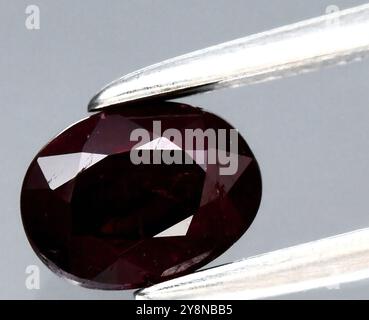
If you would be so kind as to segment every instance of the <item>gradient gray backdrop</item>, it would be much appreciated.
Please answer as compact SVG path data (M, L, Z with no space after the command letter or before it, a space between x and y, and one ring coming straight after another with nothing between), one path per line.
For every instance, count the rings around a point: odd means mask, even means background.
M365 0L323 1L289 0L210 0L102 1L0 0L0 208L0 298L49 299L132 299L132 291L111 292L85 289L73 285L59 278L42 265L29 246L22 227L19 209L19 197L22 180L28 165L40 148L62 129L87 115L86 106L90 98L103 84L136 69L189 51L325 13L326 6L334 4L344 8L365 3ZM295 244L369 226L369 60L344 67L337 67L306 75L253 86L227 90L181 99L191 104L203 107L223 117L240 130L253 150L261 166L264 188L262 205L255 221L243 238L224 254L213 262L211 266ZM335 289L323 289L287 296L281 298L369 298L369 280ZM25 28L25 7L30 4L39 5L41 12L41 30L31 32ZM41 290L28 291L25 286L25 267L36 263L41 269Z

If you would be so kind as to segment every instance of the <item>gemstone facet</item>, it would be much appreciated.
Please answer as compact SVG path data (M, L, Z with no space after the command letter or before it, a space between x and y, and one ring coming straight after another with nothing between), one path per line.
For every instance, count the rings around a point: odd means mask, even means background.
M237 241L250 226L258 210L261 198L261 178L258 164L244 139L238 134L222 147L218 141L215 152L205 138L203 145L194 144L193 150L186 150L186 142L157 135L152 123L159 120L162 130L175 129L185 138L187 129L216 130L229 130L233 129L227 122L208 112L183 104L161 102L104 111L74 125L60 134L40 151L31 164L24 179L21 198L21 207L23 224L30 243L40 259L55 272L84 286L103 289L126 289L143 287L189 273L213 260ZM136 149L149 150L152 159L164 152L175 153L185 159L192 159L193 163L149 163L133 164L130 153ZM220 169L224 164L217 161L208 161L211 155L221 151L225 156L232 153L232 145L237 144L237 154L233 154L237 162L236 170L229 175L222 175ZM132 132L137 129L145 129L150 135L150 140L137 148L137 141L132 141Z

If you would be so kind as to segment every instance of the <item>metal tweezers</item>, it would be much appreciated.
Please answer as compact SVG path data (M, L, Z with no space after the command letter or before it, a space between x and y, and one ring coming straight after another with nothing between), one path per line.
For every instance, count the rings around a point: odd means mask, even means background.
M221 44L164 61L129 74L109 84L92 98L88 106L88 111L97 111L109 106L118 104L123 108L125 104L142 100L163 99L167 100L191 94L276 79L320 69L325 66L344 64L364 58L369 52L369 4L360 6L326 15ZM333 286L369 278L369 228L368 228L272 252L198 272L152 286L136 292L136 299L260 299L317 288Z

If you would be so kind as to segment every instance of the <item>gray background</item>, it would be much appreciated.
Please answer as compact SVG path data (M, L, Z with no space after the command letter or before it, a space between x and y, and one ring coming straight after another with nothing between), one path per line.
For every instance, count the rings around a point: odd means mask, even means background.
M19 197L22 180L28 165L37 151L59 131L87 115L86 106L90 97L104 84L135 69L196 49L318 15L323 14L328 5L334 4L342 8L361 4L367 1L352 1L261 0L255 1L201 0L79 1L0 0L0 143L1 149L0 174L0 298L49 299L131 299L131 291L114 292L90 290L74 286L59 278L42 265L29 246L22 227L19 209ZM213 266L252 255L368 226L369 149L369 89L368 79L369 65L368 61L342 67L337 67L306 75L253 86L227 90L181 99L191 104L203 107L220 115L240 130L258 158L263 174L264 190L261 208L253 225L238 243L211 264ZM369 298L369 280L332 290L324 289L286 296L281 298ZM25 9L27 4L38 4L41 11L41 30L31 32L25 28ZM41 290L28 291L25 286L25 267L36 263L41 269Z

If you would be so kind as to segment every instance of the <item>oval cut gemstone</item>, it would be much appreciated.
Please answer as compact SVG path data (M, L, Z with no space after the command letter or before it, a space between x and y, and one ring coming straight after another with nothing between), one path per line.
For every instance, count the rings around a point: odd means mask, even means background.
M86 287L105 289L126 289L143 287L189 273L203 266L220 255L242 236L255 218L261 199L261 177L258 165L246 142L227 122L212 114L191 106L175 103L160 102L134 106L127 106L98 113L66 129L40 151L30 165L24 180L21 198L21 208L23 224L30 243L37 254L47 266L55 272Z

